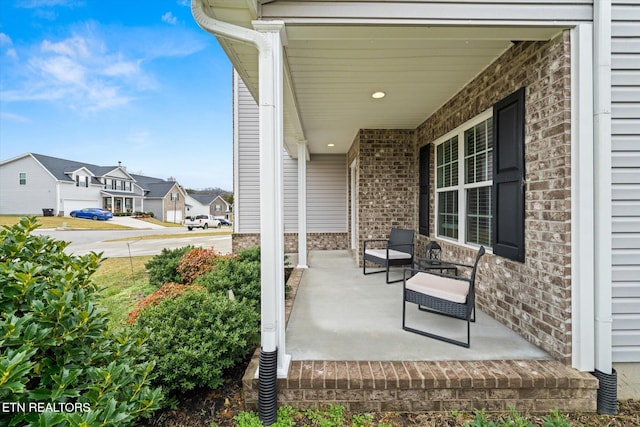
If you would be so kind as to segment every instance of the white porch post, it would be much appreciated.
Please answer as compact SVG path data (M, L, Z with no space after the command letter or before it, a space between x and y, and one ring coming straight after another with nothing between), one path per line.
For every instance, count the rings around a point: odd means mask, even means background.
M595 173L594 211L596 260L595 267L595 342L596 346L595 363L596 369L605 374L612 374L612 275L611 271L612 259L612 243L611 220L612 216L611 137L611 0L600 0L594 2L594 147L594 161L593 165Z
M572 241L571 249L572 253L572 366L583 371L593 371L595 362L595 341L594 330L595 302L594 265L595 261L594 234L594 168L593 99L593 76L592 71L593 57L592 24L580 24L571 31L571 74L572 88L571 123L572 151L571 155L572 191L571 201Z
M265 37L267 49L259 49L259 86L260 184L261 279L262 292L261 313L261 341L263 352L277 351L277 369L279 378L287 376L290 359L285 350L284 281L284 238L283 215L283 166L282 162L283 142L283 54L281 33L285 25L279 21L253 21L253 27Z
M307 141L298 141L298 263L297 268L308 268L307 257L307 221L306 210L307 212L306 197L307 193L306 188L306 173L307 151Z

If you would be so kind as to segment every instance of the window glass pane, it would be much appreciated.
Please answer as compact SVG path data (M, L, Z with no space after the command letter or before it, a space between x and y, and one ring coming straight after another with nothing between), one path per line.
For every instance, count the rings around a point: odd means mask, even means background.
M26 185L26 181L27 177L26 178L26 173L19 173L19 185Z
M437 184L438 188L444 188L456 185L458 184L458 137L454 136L453 138L441 144L437 148Z
M480 245L491 246L491 186L469 189L467 191L467 243L479 244Z
M492 120L491 118L469 129L464 132L465 146L465 184L487 181L492 179Z
M438 193L438 233L439 235L456 239L458 238L458 191L448 191L444 192Z

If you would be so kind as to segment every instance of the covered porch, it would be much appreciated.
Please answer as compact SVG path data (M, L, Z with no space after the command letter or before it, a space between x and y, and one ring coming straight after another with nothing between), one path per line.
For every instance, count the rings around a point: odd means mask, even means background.
M292 289L287 300L286 351L292 357L287 376L278 380L278 403L313 408L332 403L342 404L352 411L379 411L472 410L478 408L506 411L510 405L520 410L544 412L556 407L565 410L595 411L597 380L591 374L578 371L555 360L548 354L481 311L471 329L471 348L467 349L404 331L401 327L402 297L402 283L387 285L382 275L364 276L347 249L331 251L310 251L308 259L310 268L295 270L288 283ZM427 324L449 334L465 334L464 322L418 311L415 307L408 307L409 321ZM257 408L258 388L258 351L244 375L245 402L248 408ZM392 274L400 276L403 269L397 268Z

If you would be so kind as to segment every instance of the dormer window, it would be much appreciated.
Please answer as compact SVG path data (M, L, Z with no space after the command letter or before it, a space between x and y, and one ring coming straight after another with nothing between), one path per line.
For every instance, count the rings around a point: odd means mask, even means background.
M76 187L88 187L89 177L87 176L81 177L83 176L76 175Z

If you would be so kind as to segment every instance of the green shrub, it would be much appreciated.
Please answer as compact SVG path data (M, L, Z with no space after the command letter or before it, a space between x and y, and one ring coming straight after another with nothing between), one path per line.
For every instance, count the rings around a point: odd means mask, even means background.
M149 383L153 378L153 363L143 362L140 356L146 351L145 334L142 330L133 332L126 328L116 333L107 328L108 319L105 311L99 307L99 291L90 278L100 263L100 256L93 253L79 257L68 255L63 251L68 244L45 236L36 236L31 233L37 226L34 218L24 218L16 225L3 227L0 238L0 401L18 404L64 405L65 411L59 412L27 411L17 408L9 415L11 425L81 425L130 425L138 418L149 415L158 407L163 397L160 389L151 389Z
M173 391L186 391L199 387L217 388L223 384L225 371L242 361L258 344L260 335L259 326L259 312L250 304L230 300L224 295L210 293L205 290L190 290L174 298L166 298L156 305L147 307L139 313L134 325L142 329L147 328L151 331L147 356L156 362L159 383Z
M180 260L184 254L185 254L195 248L192 246L181 247L183 248L172 249L163 248L159 255L156 255L149 260L145 266L149 273L149 283L154 286L159 287L166 283L184 283L181 276L177 270Z
M243 258L242 253L235 257L220 259L214 269L197 278L193 283L203 286L213 293L228 295L228 291L232 290L235 296L239 300L246 299L255 306L259 306L261 292L260 261L254 261L252 257Z
M252 261L259 262L261 261L260 254L260 248L258 245L257 247L249 248L238 252L237 256L240 261Z

